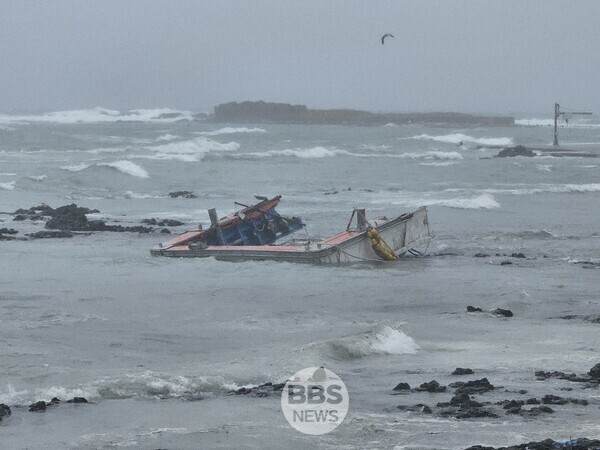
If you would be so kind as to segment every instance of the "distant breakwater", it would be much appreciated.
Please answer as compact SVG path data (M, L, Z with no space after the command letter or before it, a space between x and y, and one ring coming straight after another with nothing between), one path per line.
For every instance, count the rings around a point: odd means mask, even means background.
M511 126L515 124L514 117L504 116L483 116L452 112L410 113L375 113L366 111L347 109L310 109L303 105L295 105L284 103L273 103L261 101L232 102L221 104L214 108L214 113L208 117L208 121L219 123L254 123L346 125L377 126L392 124L397 125L413 124L466 126Z

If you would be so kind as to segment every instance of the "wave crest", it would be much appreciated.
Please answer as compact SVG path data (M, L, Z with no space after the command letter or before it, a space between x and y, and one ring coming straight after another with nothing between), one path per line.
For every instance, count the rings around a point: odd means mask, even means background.
M327 342L330 350L335 358L344 360L360 358L371 355L380 355L384 354L391 355L413 354L417 353L420 349L413 339L402 331L398 329L385 325L366 332Z
M440 142L456 144L465 143L471 143L486 146L506 146L513 145L513 139L508 137L492 138L479 138L459 133L455 133L451 134L434 136L426 134L417 135L408 139L423 140L428 140Z
M254 128L240 127L236 128L232 127L226 127L213 131L201 132L196 133L205 136L215 136L228 134L249 133L266 133L266 130L259 128Z
M65 124L88 123L115 122L140 122L169 123L181 120L194 120L193 113L189 111L183 111L167 108L145 109L134 109L123 112L99 107L90 109L70 110L50 112L37 115L0 115L0 123L8 124L13 123L50 123Z

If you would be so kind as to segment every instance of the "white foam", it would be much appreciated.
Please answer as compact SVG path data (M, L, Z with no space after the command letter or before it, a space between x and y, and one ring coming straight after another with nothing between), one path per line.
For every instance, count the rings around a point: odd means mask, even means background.
M441 162L436 162L420 163L420 165L425 166L441 167L445 167L458 164L456 163L458 162L450 161L439 161Z
M160 137L156 138L156 141L161 142L168 142L177 139L178 137L167 133L167 134L159 136Z
M432 160L463 160L463 155L458 152L454 151L445 152L441 151L433 150L432 151L420 152L409 152L396 155L385 155L387 156L401 158L419 159Z
M440 193L434 192L414 193L416 192L392 192L384 191L376 193L376 197L372 202L376 204L389 204L407 207L430 206L442 206L451 208L466 209L492 209L499 208L500 205L491 194L487 193L471 196L465 196L445 198Z
M2 172L1 174L0 172L0 176L15 176L18 174L14 173L6 172Z
M536 166L538 170L549 172L551 172L553 167L554 166L547 164L549 165L543 165L541 164Z
M474 137L460 133L454 133L452 134L433 136L427 134L423 134L409 138L409 139L422 140L428 140L440 142L456 144L465 143L472 143L491 146L505 146L513 144L513 139L508 137L490 138L485 137L481 138Z
M80 163L80 164L73 165L61 166L61 169L73 172L78 172L86 169L92 166L89 164L84 163Z
M230 127L226 127L217 130L205 132L198 132L197 134L208 136L215 136L228 134L247 133L266 133L266 130L259 128L252 128L242 127L236 128Z
M172 159L184 161L197 161L201 159L207 154L211 152L231 152L240 149L240 144L236 142L221 143L202 136L190 140L173 142L149 147L146 148L154 153L150 155L139 155L138 157L153 159L161 159L165 160Z
M10 181L12 182L8 182L0 183L0 189L5 190L14 190L16 182L14 181Z
M554 119L538 118L527 118L525 119L516 119L515 122L516 125L532 127L546 127L554 126ZM568 124L563 121L559 121L557 125L561 128L600 128L600 123L594 123L584 119L570 119Z
M167 108L145 109L135 109L123 112L99 107L90 109L72 110L50 112L37 115L0 115L0 123L8 124L13 123L55 123L64 124L87 123L114 122L122 121L127 122L141 122L168 123L180 120L194 120L192 111L181 111Z
M34 181L42 181L48 178L48 176L46 175L41 175L35 176L31 175L33 176L29 176L30 179Z
M347 337L328 342L329 347L333 352L335 357L342 359L351 359L363 357L371 355L385 354L390 355L415 354L419 351L419 347L412 338L399 329L390 327L386 325L377 327L372 330Z
M130 161L126 160L120 160L115 162L107 163L100 163L96 166L103 167L110 167L128 175L140 178L148 178L149 176L146 170L140 166Z
M129 199L150 199L163 198L163 197L155 195L150 194L138 193L131 191L126 191L123 195L124 198Z
M600 192L600 183L590 183L586 184L541 184L530 187L500 188L489 188L476 191L488 194L527 195L545 193L581 193ZM472 190L460 188L447 188L445 192L472 192Z
M304 159L317 159L333 157L339 155L351 155L351 153L345 150L331 149L319 146L318 147L293 149L271 150L263 152L254 152L241 154L237 155L241 158L257 158L280 157L292 157Z
M150 176L144 168L128 160L119 160L117 161L104 163L90 164L82 163L75 165L61 166L61 169L73 172L77 172L88 169L92 167L108 167L129 175L140 178L147 178Z

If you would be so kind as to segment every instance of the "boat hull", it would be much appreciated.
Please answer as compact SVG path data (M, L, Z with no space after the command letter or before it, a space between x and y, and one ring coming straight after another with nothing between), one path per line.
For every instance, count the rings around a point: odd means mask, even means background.
M278 245L256 246L203 246L186 244L155 248L150 251L155 256L178 257L213 257L220 260L234 261L257 260L271 260L320 264L334 264L367 261L382 261L374 251L366 229L362 230L347 230L320 241L305 241L301 243ZM381 237L397 256L401 256L412 248L431 239L426 207L416 211L379 224L375 221L375 226Z

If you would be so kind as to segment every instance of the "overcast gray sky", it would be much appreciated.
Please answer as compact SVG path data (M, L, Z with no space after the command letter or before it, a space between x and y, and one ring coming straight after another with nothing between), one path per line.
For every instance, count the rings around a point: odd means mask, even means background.
M600 114L600 1L517 0L364 1L284 0L262 1L143 1L139 0L65 1L0 0L0 111L77 109L99 106L116 109L162 107L210 111L215 104L229 101L260 100L300 103L313 107L348 107L378 111L422 111L445 110L494 113L551 112L555 100L568 107L592 109ZM396 38L380 42L383 33L392 33Z

